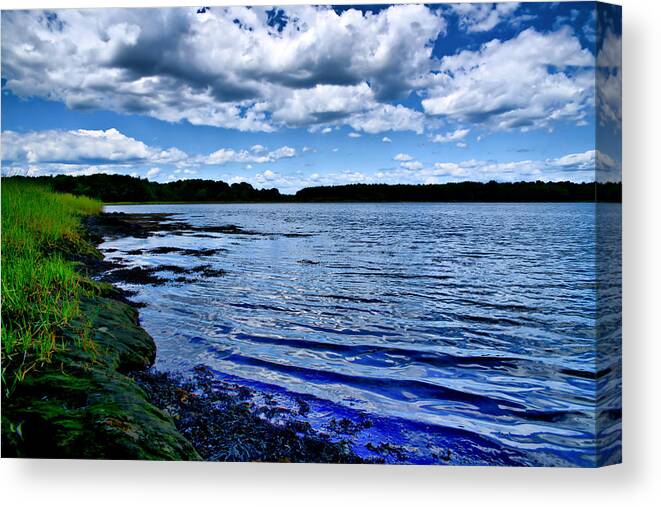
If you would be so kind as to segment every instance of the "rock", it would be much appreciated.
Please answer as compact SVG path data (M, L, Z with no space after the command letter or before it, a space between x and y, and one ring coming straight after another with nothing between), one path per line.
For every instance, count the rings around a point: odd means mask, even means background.
M201 459L193 447L177 430L171 418L149 402L144 391L122 372L144 369L153 364L156 349L153 339L137 324L137 312L124 302L102 297L96 297L81 302L83 314L91 319L92 323L75 322L67 332L73 340L86 330L91 333L91 347L74 347L58 354L46 368L29 376L3 404L2 429L2 457L126 459L161 460L197 460Z

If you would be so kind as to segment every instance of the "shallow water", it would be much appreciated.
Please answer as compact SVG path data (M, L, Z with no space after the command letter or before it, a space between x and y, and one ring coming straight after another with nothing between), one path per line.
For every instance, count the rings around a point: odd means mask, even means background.
M256 234L156 234L147 239L127 238L106 241L101 247L109 259L121 259L137 266L211 264L225 271L225 275L157 286L129 286L146 305L140 312L142 325L158 340L157 368L185 372L203 362L222 376L282 393L282 397L304 395L311 403L310 422L321 427L332 417L368 414L377 422L370 430L354 438L357 451L374 436L404 447L412 463L438 462L439 449L451 449L454 463L591 465L595 459L595 395L598 381L617 386L621 378L617 364L597 376L596 349L597 309L595 236L597 225L595 204L486 204L396 204L268 204L108 206L106 211L178 213L172 218L200 226L236 225ZM128 255L128 251L165 246L225 249L209 257L198 258L174 253ZM601 223L619 235L620 205L600 205ZM619 249L612 256L617 265L609 266L610 276L618 277L621 271ZM609 333L614 355L619 353L619 332ZM602 400L617 412L618 399ZM618 297L609 300L617 311Z

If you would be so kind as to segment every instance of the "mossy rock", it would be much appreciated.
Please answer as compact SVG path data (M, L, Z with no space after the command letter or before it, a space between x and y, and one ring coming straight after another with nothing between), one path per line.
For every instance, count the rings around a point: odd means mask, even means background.
M143 390L123 372L148 368L154 361L156 349L153 339L138 325L136 311L124 303L109 298L98 297L82 301L83 312L91 322L91 326L82 322L74 323L68 332L73 337L87 330L92 334L93 350L79 347L57 355L48 367L28 377L3 404L2 429L2 457L80 458L161 460L197 460L201 458L192 446L177 430L172 419L149 402Z

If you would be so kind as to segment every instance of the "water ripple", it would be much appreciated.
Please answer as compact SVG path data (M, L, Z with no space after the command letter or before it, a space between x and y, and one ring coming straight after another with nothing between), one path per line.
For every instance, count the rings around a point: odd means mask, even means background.
M109 258L123 259L129 266L179 265L188 268L210 263L225 275L198 279L182 284L131 287L146 305L141 311L142 324L157 339L159 368L185 371L202 362L224 375L316 399L330 407L310 415L313 422L344 410L357 410L383 422L373 428L421 454L413 462L434 462L424 450L443 446L465 454L465 462L482 462L532 464L591 465L595 455L595 418L605 422L601 442L614 450L619 431L609 423L620 416L618 401L606 395L599 401L605 410L595 414L595 393L622 381L618 364L597 363L596 351L595 204L385 204L325 205L200 205L111 207L126 212L174 212L197 228L234 225L252 234L154 235L146 239L125 238L104 242ZM619 355L618 315L601 319L608 350ZM599 303L617 311L621 287L608 281L600 285L603 296ZM217 249L221 254L203 258L181 254L188 250ZM604 219L619 223L619 205ZM617 281L620 265L608 267Z

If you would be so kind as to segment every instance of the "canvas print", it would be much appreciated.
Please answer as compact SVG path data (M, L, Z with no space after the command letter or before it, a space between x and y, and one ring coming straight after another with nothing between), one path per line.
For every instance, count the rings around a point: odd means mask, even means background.
M380 464L596 467L621 462L621 231L622 40L621 7L597 2L252 6L62 9L54 1L51 10L2 10L2 457Z

